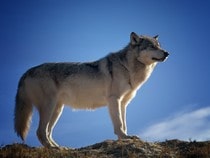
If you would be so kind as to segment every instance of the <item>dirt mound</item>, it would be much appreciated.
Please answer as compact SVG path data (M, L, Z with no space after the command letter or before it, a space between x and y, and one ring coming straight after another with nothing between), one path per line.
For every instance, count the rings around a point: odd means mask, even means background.
M189 142L177 140L171 140L163 142L159 142L153 143L149 142L145 142L139 139L129 139L125 140L121 140L117 141L113 140L107 140L103 142L77 149L66 148L54 149L50 149L42 147L30 147L24 144L14 144L5 146L0 148L0 158L10 158L15 157L20 158L45 158L70 157L85 158L83 157L90 158L110 158L129 157L133 158L146 157L165 157L169 158L176 157L184 157L182 158L191 157L196 157L203 158L210 157L210 141L202 142L198 142L194 141Z

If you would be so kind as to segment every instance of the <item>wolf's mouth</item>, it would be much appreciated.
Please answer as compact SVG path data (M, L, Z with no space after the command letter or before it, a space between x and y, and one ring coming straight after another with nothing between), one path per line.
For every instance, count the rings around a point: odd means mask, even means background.
M151 59L158 62L162 62L165 61L167 57L160 58L160 59L154 57Z

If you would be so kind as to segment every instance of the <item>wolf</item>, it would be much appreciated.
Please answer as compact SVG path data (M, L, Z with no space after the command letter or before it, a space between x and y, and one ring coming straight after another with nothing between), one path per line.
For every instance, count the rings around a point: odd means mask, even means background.
M37 136L42 145L46 147L59 147L59 145L53 140L52 135L53 130L61 114L65 105L69 105L74 109L93 109L105 106L108 106L109 111L115 133L119 139L124 139L131 138L131 136L127 135L126 116L126 109L129 103L135 96L138 89L147 81L158 62L164 62L170 53L162 49L158 41L158 36L151 37L149 36L138 35L133 32L130 35L130 41L125 48L117 52L108 54L108 55L96 61L80 63L67 62L61 63L45 63L31 68L23 74L19 81L15 102L14 121L14 128L17 135L21 137L22 140L25 140L29 129L33 110L33 106L35 106L39 113L39 125L37 131Z

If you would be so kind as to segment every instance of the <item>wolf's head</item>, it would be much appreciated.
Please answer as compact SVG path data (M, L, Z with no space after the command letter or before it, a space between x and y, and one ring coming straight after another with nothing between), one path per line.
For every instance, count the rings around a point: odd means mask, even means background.
M158 62L162 62L165 61L169 54L169 53L161 48L159 43L158 40L158 36L153 37L143 36L138 36L136 33L132 32L130 36L130 43L133 49L137 50L137 60L138 60L143 63L143 64L148 65Z

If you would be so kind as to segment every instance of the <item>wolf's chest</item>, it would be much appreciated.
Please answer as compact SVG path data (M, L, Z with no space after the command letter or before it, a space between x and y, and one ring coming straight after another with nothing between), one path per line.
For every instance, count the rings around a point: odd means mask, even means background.
M153 66L149 66L143 69L140 69L134 73L131 73L130 77L130 81L133 89L139 89L149 78L154 69L155 65Z

